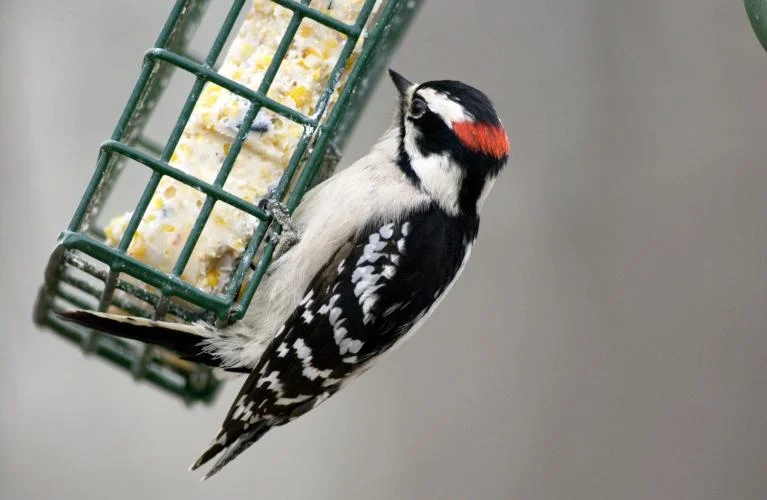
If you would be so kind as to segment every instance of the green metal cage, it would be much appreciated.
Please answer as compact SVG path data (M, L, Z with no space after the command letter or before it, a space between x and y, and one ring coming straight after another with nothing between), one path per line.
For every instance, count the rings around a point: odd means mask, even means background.
M281 230L268 212L222 189L260 108L266 108L304 127L303 133L273 196L294 210L324 164L329 146L340 151L393 51L423 1L419 0L381 0L374 18L370 18L377 0L365 0L355 23L347 25L311 7L311 0L271 0L292 12L292 18L257 91L217 74L215 67L242 10L250 0L234 0L207 55L201 62L187 53L188 44L207 7L208 0L177 0L154 46L146 52L138 80L109 140L100 145L96 168L69 226L63 231L50 258L34 312L35 323L47 327L80 346L88 354L95 355L188 402L212 402L220 383L208 368L186 362L159 349L141 346L58 320L54 312L75 307L103 311L112 305L134 315L158 319L168 315L187 321L202 319L222 326L242 318L272 258L276 243L265 237L272 224L276 233ZM169 165L169 161L206 82L212 82L249 101L250 107L213 184L207 183ZM347 40L312 116L306 116L267 97L268 90L303 18L311 19L344 35ZM206 194L206 200L172 272L168 274L130 257L126 252L162 176L171 177ZM224 202L260 220L222 296L204 292L180 278L215 203ZM93 224L129 159L151 170L151 176L116 249L104 244L104 231ZM176 67L196 78L170 135L162 142L146 136L144 128ZM324 112L360 37L365 37L359 56L349 70L346 85L329 113ZM135 284L136 280L151 287L151 291ZM257 262L251 275L248 270L255 258Z

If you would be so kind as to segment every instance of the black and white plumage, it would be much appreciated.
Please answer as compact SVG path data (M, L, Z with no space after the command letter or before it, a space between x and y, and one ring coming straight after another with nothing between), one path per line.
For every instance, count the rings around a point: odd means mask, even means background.
M181 325L82 311L62 314L67 319L114 334L168 347L189 359L249 375L209 449L193 465L194 470L220 454L220 458L205 477L214 474L273 427L283 425L317 406L369 367L380 356L416 330L444 296L466 263L479 229L479 208L506 161L509 150L507 136L488 98L478 90L457 81L437 81L416 85L390 72L401 98L394 125L369 154L308 192L293 217L301 235L300 241L272 264L244 319L220 331L203 324Z

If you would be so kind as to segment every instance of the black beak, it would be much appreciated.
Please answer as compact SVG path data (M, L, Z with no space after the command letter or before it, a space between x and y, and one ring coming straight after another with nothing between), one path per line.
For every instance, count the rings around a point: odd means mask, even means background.
M395 86L401 97L405 97L407 89L411 87L413 83L395 71L389 68L389 74Z

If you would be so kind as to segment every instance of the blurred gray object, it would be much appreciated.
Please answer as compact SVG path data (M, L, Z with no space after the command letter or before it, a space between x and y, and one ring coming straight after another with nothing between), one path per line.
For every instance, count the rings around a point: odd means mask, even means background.
M183 405L83 357L58 339L33 328L30 311L46 259L93 169L95 148L112 127L135 78L143 49L153 40L171 5L167 2L4 1L0 7L2 194L2 313L5 343L0 351L0 499L308 498L317 499L762 499L767 498L767 164L766 56L755 40L741 4L716 0L535 2L439 0L426 3L392 65L414 79L459 78L482 88L494 99L512 138L512 163L485 206L482 236L462 279L419 334L341 394L301 420L271 434L216 479L202 485L185 469L209 440L240 382L229 383L215 408L184 409ZM394 90L381 84L348 147L346 162L366 152L389 119ZM179 108L170 106L156 128L172 123ZM200 47L220 19L200 28ZM105 64L112 53L126 65ZM228 1L212 5L223 17Z

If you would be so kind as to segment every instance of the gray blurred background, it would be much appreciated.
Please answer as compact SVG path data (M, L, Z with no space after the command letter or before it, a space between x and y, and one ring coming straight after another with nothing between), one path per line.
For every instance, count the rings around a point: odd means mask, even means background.
M49 254L91 175L99 142L109 136L138 73L142 52L153 42L170 8L170 1L43 0L32 2L2 0L0 15L2 216L0 307L3 329L0 353L0 499L268 499L765 499L767 488L767 58L750 29L741 2L716 0L432 1L423 9L393 63L411 79L460 78L492 95L512 137L512 162L485 207L481 238L461 282L415 338L325 405L289 426L274 431L213 480L204 484L185 470L211 439L240 383L228 383L215 406L186 409L182 404L81 353L49 332L38 331L31 322L31 306ZM389 84L380 85L361 122L345 161L363 154L387 124L395 95ZM200 28L202 48L229 2L213 0L213 22ZM178 107L159 117L170 123Z

